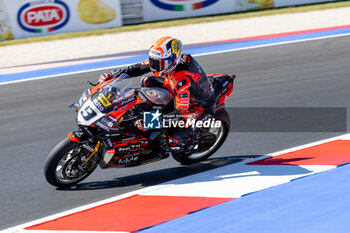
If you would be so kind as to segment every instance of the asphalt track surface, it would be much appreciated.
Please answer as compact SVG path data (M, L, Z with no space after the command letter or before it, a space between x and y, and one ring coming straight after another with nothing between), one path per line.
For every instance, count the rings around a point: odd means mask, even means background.
M88 87L87 80L95 80L100 72L89 72L80 74L0 86L0 160L0 230L76 207L145 187L232 163L246 159L342 134L336 133L231 133L221 150L206 162L189 166L181 166L171 158L155 163L134 168L126 168L105 170L97 169L91 176L73 189L56 189L46 183L43 174L45 160L50 150L72 130L76 129L75 122L75 113L67 109L68 105L77 100L83 90ZM207 73L220 72L238 74L234 92L227 102L227 107L349 107L350 93L350 36L238 51L197 57Z

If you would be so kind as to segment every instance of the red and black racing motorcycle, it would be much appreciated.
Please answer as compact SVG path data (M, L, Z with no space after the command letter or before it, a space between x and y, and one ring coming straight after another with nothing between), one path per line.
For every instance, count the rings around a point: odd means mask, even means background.
M230 126L229 116L225 109L224 103L231 94L233 90L234 75L217 74L207 75L215 91L216 97L216 107L215 120L221 122L220 126L210 126L202 130L198 139L194 141L190 153L169 153L168 143L164 143L167 139L170 128L156 128L143 131L134 125L136 120L144 119L144 112L159 112L163 114L173 111L174 103L174 94L162 88L150 87L131 87L131 83L126 74L120 76L97 85L91 83L92 87L84 91L78 102L70 106L78 113L76 119L79 130L70 132L67 138L60 142L50 153L47 159L44 170L46 180L52 185L58 187L68 187L73 186L90 175L98 165L103 169L114 167L129 167L136 166L165 159L171 155L174 159L182 164L190 164L202 161L208 158L218 150L224 142L228 134Z

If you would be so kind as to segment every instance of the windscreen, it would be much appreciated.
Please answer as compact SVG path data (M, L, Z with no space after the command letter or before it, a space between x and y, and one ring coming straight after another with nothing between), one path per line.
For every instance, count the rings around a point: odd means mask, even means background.
M132 86L132 82L127 78L120 77L112 81L102 88L94 95L93 100L93 101L102 112L106 109L108 109L116 103L133 94L134 90Z

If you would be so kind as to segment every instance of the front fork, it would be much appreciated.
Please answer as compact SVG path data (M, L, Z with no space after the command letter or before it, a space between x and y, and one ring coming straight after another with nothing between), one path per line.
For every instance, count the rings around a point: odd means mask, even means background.
M88 163L91 158L97 154L100 148L101 144L101 142L99 141L97 141L96 146L95 144L94 150L90 155L86 156L86 158L84 160L85 163Z
M85 133L79 130L68 133L67 138L70 140L77 143L82 144L82 148L86 150L87 152L84 161L86 163L88 163L90 159L94 156L99 152L101 147L103 144L99 141L98 140L94 147L92 147L88 144L90 143L89 138Z

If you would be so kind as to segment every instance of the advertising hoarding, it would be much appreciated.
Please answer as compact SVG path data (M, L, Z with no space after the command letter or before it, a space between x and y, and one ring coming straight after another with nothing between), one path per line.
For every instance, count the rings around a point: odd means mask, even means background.
M4 0L0 0L0 41L5 40L9 40L14 38L11 27L9 17L8 12L3 1Z
M277 7L281 7L305 4L336 1L334 0L142 0L144 21L151 21L167 19L182 18L206 15L235 12L266 9Z
M232 12L236 11L235 6L235 0L180 0L143 0L143 11L144 21L152 21L164 19L169 19L190 17L197 16L215 14Z
M281 7L297 5L307 4L318 3L324 2L328 2L337 1L335 0L274 0L275 3L274 4L275 7Z
M119 0L15 0L2 0L7 10L7 16L8 16L14 38L21 38L46 35L68 32L90 30L95 29L115 27L122 25L120 5Z
M120 0L15 0L0 0L0 40L14 39L68 32L89 30L122 26L122 20ZM142 13L144 22L171 19L226 13L254 10L322 2L331 2L336 0L142 0Z
M236 7L237 11L243 11L256 10L273 8L274 6L274 1L276 0L236 0Z
M243 11L256 10L274 8L282 7L299 5L316 3L337 1L335 0L235 0L237 5L236 6L236 10L239 11Z

